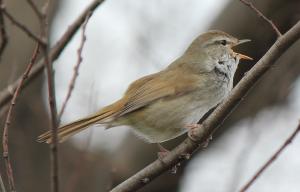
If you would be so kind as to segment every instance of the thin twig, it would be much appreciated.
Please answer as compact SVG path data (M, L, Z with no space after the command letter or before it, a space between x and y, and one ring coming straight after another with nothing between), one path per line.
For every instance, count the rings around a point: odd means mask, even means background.
M57 43L51 50L50 54L49 55L49 60L53 61L54 60L58 57L63 50L79 28L80 28L81 24L85 21L86 16L95 10L104 0L94 0L82 13L67 30L61 38ZM15 82L10 85L0 93L0 108L3 109L4 105L10 101L10 99L12 99L14 95L13 93L17 90L19 84L22 80L23 78L21 75ZM37 75L41 73L44 67L44 59L41 59L32 69L30 74L27 80L23 81L23 86L21 86L19 92L26 85L34 79Z
M257 179L278 157L284 150L289 144L291 144L294 139L300 131L300 121L297 127L293 132L285 141L282 145L269 159L254 175L240 190L240 192L244 192L248 190L251 185L253 185L253 184Z
M271 25L272 29L274 30L278 37L280 37L282 34L272 20L268 19L265 15L254 6L253 3L246 0L239 0L247 6L251 8L254 12L266 22Z
M3 13L0 9L0 34L1 38L0 53L0 60L1 62L1 57L3 53L4 49L5 50L7 43L8 40L6 31L5 26L5 24L3 16ZM3 5L3 1L1 0L0 1L0 7L4 6Z
M51 154L51 162L50 160L51 166L51 182L52 192L58 192L59 190L58 166L58 152L57 145L58 147L57 136L57 130L58 126L57 115L56 101L55 97L54 76L52 62L49 58L48 52L48 48L43 47L43 51L45 60L45 64L47 73L48 95L48 100L50 108L51 118L50 128L52 132L53 138L51 146L50 144Z
M39 19L40 20L42 20L44 15L40 11L36 5L32 0L27 0L27 2L35 13L36 15Z
M31 31L23 24L21 23L16 19L8 12L6 10L4 6L2 6L1 5L0 10L6 17L7 18L16 26L20 29L31 38L42 45L46 43L42 40L42 39L37 36Z
M84 45L86 41L86 33L85 35L86 26L90 17L92 13L90 13L86 18L82 26L81 40L80 45L77 51L77 57L78 55L77 62L74 68L74 72L71 80L69 86L67 94L65 99L62 105L62 107L59 113L58 118L59 123L63 114L67 104L70 98L75 85L75 83L79 73L79 68L83 58L82 57L82 53Z
M267 52L245 76L241 80L231 92L229 96L216 108L208 118L204 120L200 126L193 131L193 140L189 137L171 151L161 160L157 160L152 163L111 190L111 192L131 192L139 189L153 180L164 172L170 169L185 159L189 159L190 155L198 149L200 144L206 142L222 123L230 113L240 102L246 94L261 77L274 65L276 60L290 47L300 38L300 20L287 32L283 35L279 37L273 45Z
M6 192L6 191L2 177L1 172L0 174L0 192Z
M55 88L54 73L52 61L49 57L48 50L48 30L49 32L48 20L49 8L48 10L49 0L46 4L44 11L45 17L44 16L41 23L42 25L42 36L44 40L45 38L45 43L42 47L47 75L48 99L50 110L51 118L50 125L50 129L53 136L52 138L53 138L52 142L50 146L50 152L51 160L50 158L51 170L51 191L54 192L58 192L59 190L59 178L58 174L59 170L58 165L58 145L57 136L58 122L55 92Z
M82 13L68 28L65 32L60 39L49 52L49 58L53 61L57 59L60 55L68 43L69 43L76 32L80 27L85 20L86 16L91 13L89 12L94 12L98 6L104 2L104 0L94 0ZM7 104L11 99L13 95L13 91L15 90L18 85L19 81L21 81L22 77L19 77L16 81L9 85L0 92L0 108L4 108L2 107ZM24 83L23 88L33 81L39 74L41 74L44 68L44 60L42 57L42 59L38 61L32 69L31 73L28 78Z
M8 179L10 190L11 191L15 191L15 187L13 174L12 167L10 161L9 155L8 140L8 132L11 121L13 109L16 103L18 97L20 93L20 91L24 81L27 79L30 72L37 58L39 51L39 47L40 47L39 43L38 43L35 49L28 65L22 77L22 79L19 83L15 91L12 99L11 104L9 107L6 118L5 123L3 130L3 136L2 140L3 148L3 156L6 168L6 171Z

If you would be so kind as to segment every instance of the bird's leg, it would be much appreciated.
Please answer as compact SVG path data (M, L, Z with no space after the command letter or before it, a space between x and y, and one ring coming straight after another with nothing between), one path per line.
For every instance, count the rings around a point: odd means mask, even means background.
M162 161L162 160L170 151L164 147L159 143L157 143L159 150L158 154L158 158Z
M189 130L188 133L188 137L192 140L196 142L198 141L198 139L195 135L194 133L195 129L203 127L201 126L203 125L199 124L195 123L197 124L190 124L184 127L187 128ZM201 144L200 146L204 148L206 148L208 145L210 140L212 140L212 135L210 135L207 139L207 140L202 143Z
M198 140L194 133L195 129L200 128L201 128L201 124L193 123L194 124L189 124L184 127L188 129L188 137L192 140L196 142Z
M170 154L170 151L164 147L159 143L157 143L158 147L160 151L159 153L158 151L158 159L162 162L164 162L163 159L169 152ZM176 174L179 166L180 166L180 163L177 164L171 168L171 172L172 174Z

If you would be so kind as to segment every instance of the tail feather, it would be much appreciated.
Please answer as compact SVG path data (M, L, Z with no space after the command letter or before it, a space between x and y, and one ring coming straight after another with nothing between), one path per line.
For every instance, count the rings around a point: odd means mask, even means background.
M71 123L61 127L58 130L57 137L59 142L62 142L71 136L87 128L88 128L88 126L93 124L93 123L97 122L98 118L94 117L95 118L85 118ZM43 142L48 143L48 144L52 142L52 132L50 131L48 131L38 137L37 141L43 143Z
M94 123L105 124L110 122L113 120L116 113L114 109L113 106L108 106L102 110L98 113L92 116L81 119L61 127L56 131L58 131L57 136L59 142L63 142L64 141L71 136L87 128L91 125L96 124ZM37 141L41 143L51 143L53 138L52 137L52 131L48 131L38 137Z

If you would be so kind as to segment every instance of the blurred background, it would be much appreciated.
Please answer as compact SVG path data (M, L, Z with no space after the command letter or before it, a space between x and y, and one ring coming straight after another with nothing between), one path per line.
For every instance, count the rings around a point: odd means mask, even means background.
M214 1L204 0L152 0L148 1L132 0L106 0L94 13L88 22L86 32L87 38L82 55L83 59L73 93L62 119L63 124L92 113L121 97L130 82L144 75L161 70L181 55L195 37L210 29L220 29L239 38L250 38L252 42L239 47L239 51L253 57L254 61L240 64L236 77L236 83L253 66L276 40L276 35L272 29L250 9L236 0L218 0ZM148 192L162 192L167 191L190 192L206 191L213 192L230 192L238 190L286 139L297 126L300 116L300 42L298 42L277 61L275 66L261 79L216 133L213 140L208 147L197 152L190 161L181 165L176 174L167 172L139 191ZM156 159L157 146L145 143L133 135L127 127L122 127L106 130L100 127L94 127L76 136L59 146L60 189L65 192L94 192L107 191ZM44 75L40 74L22 93L15 108L9 138L10 155L16 183L17 190L23 192L50 191L49 154L48 145L36 143L36 137L49 128L49 118L46 87ZM256 182L248 191L263 192L267 191L282 192L295 192L300 190L300 137L298 137ZM1 58L0 69L0 90L4 89L23 73L34 48L34 42L5 19L9 37L9 43ZM54 64L58 110L64 101L77 59L77 50L81 40L78 32ZM281 31L285 32L300 19L300 0L282 1L278 0L251 1L268 17L272 19ZM51 17L50 38L53 45L67 28L91 1L54 0L51 6ZM6 0L4 3L8 11L37 34L39 30L38 20L25 0ZM3 128L7 110L7 106L0 106L0 124ZM182 141L186 135L163 144L170 149ZM6 184L6 179L3 159L1 157L0 172ZM36 0L37 5L41 8L44 2Z

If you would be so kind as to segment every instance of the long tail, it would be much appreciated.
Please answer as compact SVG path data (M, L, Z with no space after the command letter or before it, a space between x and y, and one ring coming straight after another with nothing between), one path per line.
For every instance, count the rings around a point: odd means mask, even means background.
M82 119L79 120L66 125L59 128L58 131L57 135L59 143L64 141L71 136L87 128L91 125L97 122L98 120L97 116L93 116L95 117L90 117ZM37 141L43 143L43 142L48 143L48 144L52 142L52 132L48 131L38 137Z
M106 107L99 112L94 115L81 119L66 125L59 128L57 133L58 141L61 142L65 141L66 139L83 130L96 123L102 124L106 124L112 121L117 113L118 113L118 108L122 106L122 100L111 105ZM38 137L37 141L43 143L51 143L53 138L52 137L52 132L48 131Z

